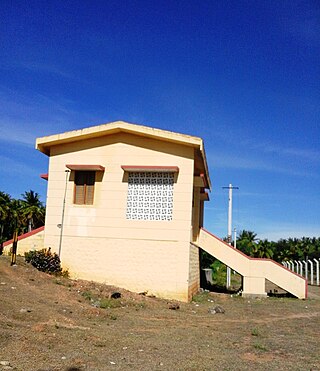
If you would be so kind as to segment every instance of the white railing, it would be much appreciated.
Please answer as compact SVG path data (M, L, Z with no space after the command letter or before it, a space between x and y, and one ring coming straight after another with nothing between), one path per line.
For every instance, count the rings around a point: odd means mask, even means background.
M294 260L290 260L284 261L283 260L282 265L293 272L294 272L303 276L307 279L309 284L314 285L320 286L320 258L318 259L313 258L315 259L309 259L300 261Z

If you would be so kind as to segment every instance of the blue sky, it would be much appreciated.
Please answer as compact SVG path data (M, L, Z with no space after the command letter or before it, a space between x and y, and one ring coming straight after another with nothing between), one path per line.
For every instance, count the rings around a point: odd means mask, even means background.
M319 1L160 1L15 1L2 0L1 4L0 45L0 189L15 197L32 188L45 200L46 184L38 175L47 171L47 157L34 149L35 138L116 120L122 120L198 136L204 139L213 186L210 202L206 203L205 226L220 237L227 235L227 191L221 188L231 183L239 187L234 193L234 228L255 231L260 238L276 240L282 237L320 236L320 5Z

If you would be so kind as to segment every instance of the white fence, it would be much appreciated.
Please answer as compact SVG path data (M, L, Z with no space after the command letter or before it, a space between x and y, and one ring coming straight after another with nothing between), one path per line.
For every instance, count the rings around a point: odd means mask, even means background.
M282 265L292 271L305 277L309 284L318 286L320 285L319 280L320 273L320 269L319 265L320 259L315 259L315 258L311 260L310 259L301 261L293 260L284 261L283 260Z

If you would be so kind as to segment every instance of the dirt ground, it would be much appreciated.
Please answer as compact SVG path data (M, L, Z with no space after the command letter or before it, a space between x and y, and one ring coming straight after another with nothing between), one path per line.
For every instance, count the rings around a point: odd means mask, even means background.
M9 257L0 255L0 370L42 371L57 370L245 370L320 370L320 288L311 288L311 298L305 301L287 298L272 298L251 300L225 294L200 293L192 303L179 303L179 309L170 309L175 303L129 292L105 285L54 277L37 271L20 258L17 266L10 267ZM225 309L225 313L210 314L210 309L218 305ZM110 300L110 295L117 290L121 293L121 298Z

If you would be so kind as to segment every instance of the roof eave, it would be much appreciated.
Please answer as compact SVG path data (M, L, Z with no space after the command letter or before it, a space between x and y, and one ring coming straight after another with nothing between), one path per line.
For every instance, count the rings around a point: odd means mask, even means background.
M192 147L200 150L206 177L208 187L211 191L211 185L204 147L203 142L201 138L187 135L140 125L128 123L120 121L104 124L78 130L42 137L36 139L36 149L50 157L50 149L52 146L95 138L106 135L114 134L120 132L124 132L136 135L179 144Z
M36 149L47 155L50 153L50 147L60 144L90 139L105 135L109 135L120 132L125 132L140 136L148 137L169 142L181 143L181 144L195 147L200 146L202 142L201 138L186 135L149 127L118 121L112 123L100 125L78 130L63 133L39 138L36 141Z
M211 181L210 179L209 170L207 162L206 155L203 142L200 148L201 153L204 165L205 173L207 183L207 187L211 192L212 188Z

